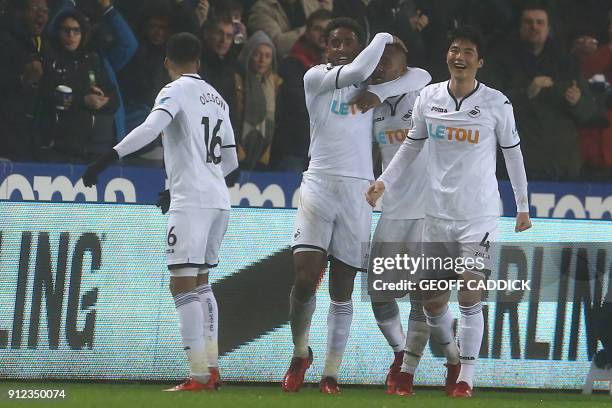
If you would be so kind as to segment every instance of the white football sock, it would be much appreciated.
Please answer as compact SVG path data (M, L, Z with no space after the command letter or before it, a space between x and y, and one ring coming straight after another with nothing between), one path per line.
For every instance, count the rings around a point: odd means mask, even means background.
M202 383L207 383L209 376L207 358L203 333L203 323L202 310L198 294L194 291L177 294L174 299L179 318L180 326L180 331L184 348L186 352L190 367L190 373L192 378Z
M199 296L203 312L203 318L205 346L207 352L208 364L209 367L218 367L218 308L216 300L210 284L202 284L195 289Z
M394 352L401 352L405 343L405 337L401 323L398 306L396 300L392 300L389 302L378 302L372 303L373 312L379 328L392 348Z
M294 297L292 289L290 296L290 319L294 348L293 357L307 358L309 354L308 350L309 342L309 333L312 317L316 307L316 295L313 295L309 300L304 303Z
M476 364L480 350L482 341L484 326L484 320L482 310L482 303L478 301L475 305L467 307L460 306L461 317L460 317L458 337L459 341L460 349L461 371L458 377L457 382L465 381L472 388Z
M452 327L453 321L453 317L447 305L444 312L438 316L430 316L425 308L423 310L426 317L427 323L430 328L432 338L441 346L449 364L456 365L459 361L459 351L453 335Z
M423 313L422 303L418 302L411 302L411 310L408 325L404 354L401 371L409 373L414 375L430 336L430 329L426 321L426 317Z
M343 355L348 341L353 313L353 308L352 299L347 302L337 302L331 301L327 321L328 327L327 350L324 370L323 371L323 377L332 377L337 379L339 368L341 364Z

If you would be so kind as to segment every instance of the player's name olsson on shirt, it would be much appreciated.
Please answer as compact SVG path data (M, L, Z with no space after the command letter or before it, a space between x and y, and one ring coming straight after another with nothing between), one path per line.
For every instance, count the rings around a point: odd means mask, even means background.
M209 92L202 94L200 97L200 101L202 105L206 105L208 103L213 103L217 105L223 109L225 111L227 110L226 105L222 98L218 95Z

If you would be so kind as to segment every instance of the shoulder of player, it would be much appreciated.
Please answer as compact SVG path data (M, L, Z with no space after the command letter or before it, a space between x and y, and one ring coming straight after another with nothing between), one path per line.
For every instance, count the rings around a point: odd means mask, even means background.
M429 72L421 68L415 67L408 67L407 75L411 75L411 81L414 85L414 89L421 89L427 86L431 82L432 78Z
M480 86L482 87L480 99L487 103L489 105L495 108L500 109L504 107L511 107L512 105L508 97L498 90L490 87L480 82Z
M426 98L435 94L441 91L447 92L446 91L446 86L447 82L445 81L446 82L442 82L430 84L426 86L420 91L420 95L422 98Z
M323 72L328 72L332 66L329 64L319 64L314 66L313 66L306 71L304 75L305 78Z

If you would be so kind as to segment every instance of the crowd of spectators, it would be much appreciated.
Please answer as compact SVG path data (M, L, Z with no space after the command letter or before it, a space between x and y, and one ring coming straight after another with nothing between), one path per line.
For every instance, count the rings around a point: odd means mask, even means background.
M612 175L612 41L612 0L555 0L535 2L531 0L111 0L0 0L0 158L9 160L85 163L123 138L132 129L140 124L151 110L157 93L169 80L163 66L165 43L174 32L188 31L200 36L203 46L200 75L218 90L230 107L242 169L302 172L308 165L309 121L304 100L302 77L310 67L324 62L324 30L330 19L340 16L350 16L363 26L369 38L383 30L399 36L409 48L409 64L429 70L435 82L448 79L445 56L449 31L466 23L480 28L487 40L485 63L477 79L505 93L513 104L530 180L610 180ZM160 164L163 156L159 139L125 161L134 164Z

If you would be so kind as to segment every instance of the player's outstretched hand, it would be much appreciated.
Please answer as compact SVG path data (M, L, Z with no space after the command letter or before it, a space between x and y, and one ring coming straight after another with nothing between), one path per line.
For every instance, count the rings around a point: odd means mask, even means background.
M91 187L98 183L98 175L103 171L111 164L119 158L118 153L113 149L109 149L111 150L102 155L87 167L82 177L83 183L86 187Z
M226 176L225 179L226 186L229 188L233 187L238 181L240 179L241 173L240 169L238 168L237 168Z
M373 108L381 103L379 97L371 92L366 91L359 94L354 100L349 103L354 105L363 113L364 113Z
M168 189L165 190L158 193L158 199L156 202L156 206L160 208L162 213L162 214L166 214L168 212L170 205L171 202L170 197L170 193Z
M518 212L517 214L516 221L515 232L521 232L526 230L532 227L532 224L528 212Z
M385 186L383 182L378 180L371 184L367 191L365 195L366 197L366 201L373 207L375 207L378 200L384 192Z

